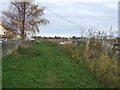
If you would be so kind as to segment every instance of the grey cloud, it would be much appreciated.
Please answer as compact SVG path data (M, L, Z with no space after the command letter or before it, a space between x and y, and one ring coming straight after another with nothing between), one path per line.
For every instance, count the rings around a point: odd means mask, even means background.
M59 2L61 3L53 2L37 2L37 4L44 6L56 13L73 22L79 25L84 27L95 26L103 27L113 25L116 29L117 27L118 11L117 8L118 6L116 1L111 1L113 0L106 2ZM48 19L50 21L50 25L44 26L40 26L41 33L39 34L41 35L46 34L50 35L51 34L56 35L67 35L79 35L80 30L81 29L77 27L66 21L65 21L52 13L47 10L44 11L45 15L44 17ZM4 2L4 6L0 8L0 10L3 10L7 8L8 6L7 2L6 5ZM3 4L1 3L0 3L1 6Z
M51 10L56 13L73 22L84 27L88 26L92 26L95 27L93 26L103 27L113 25L116 29L117 27L117 4L115 1L114 3L108 2L99 2L101 3L95 2L92 3L82 2L67 3L69 2L65 3L44 3L44 5L45 5ZM50 32L55 34L56 32L56 34L61 33L66 34L64 33L74 34L72 35L77 34L79 33L77 32L81 30L76 27L77 26L72 25L69 23L54 15L50 12L46 10L45 12L47 15L45 16L49 18L47 19L50 19L51 23L50 27L48 26L49 27L45 29L44 34L49 28Z

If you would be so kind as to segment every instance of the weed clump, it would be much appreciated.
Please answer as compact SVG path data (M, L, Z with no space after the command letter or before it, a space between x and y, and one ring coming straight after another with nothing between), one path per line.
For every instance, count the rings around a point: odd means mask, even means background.
M18 54L24 56L32 58L39 57L41 53L40 54L40 50L36 48L37 49L29 47L28 47L26 48L18 48L17 51Z

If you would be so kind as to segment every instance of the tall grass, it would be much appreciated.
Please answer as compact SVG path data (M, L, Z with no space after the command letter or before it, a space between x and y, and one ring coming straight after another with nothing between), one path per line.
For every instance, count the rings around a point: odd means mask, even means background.
M120 87L120 82L119 71L118 60L117 56L114 52L114 51L111 50L112 54L112 55L106 51L105 52L105 47L102 47L102 41L101 43L98 39L98 42L92 42L96 40L92 40L91 42L90 40L91 44L90 42L88 47L87 45L84 49L83 54L84 61L81 62L85 63L89 70L93 73L94 73L95 76L99 77L99 78L101 81L102 82L108 86L111 87ZM74 52L76 52L75 50ZM78 55L79 57L79 54ZM81 61L81 58L80 59Z
M91 71L94 75L94 76L99 78L100 81L110 88L120 88L120 67L118 63L118 61L117 54L116 54L113 42L116 42L112 39L100 39L92 37L88 39L88 42L81 41L80 43L81 44L77 46L71 45L67 45L61 46L62 51L63 50L70 55L73 60L77 60L81 63L85 65L87 68L88 66L89 71ZM110 45L112 46L109 46Z

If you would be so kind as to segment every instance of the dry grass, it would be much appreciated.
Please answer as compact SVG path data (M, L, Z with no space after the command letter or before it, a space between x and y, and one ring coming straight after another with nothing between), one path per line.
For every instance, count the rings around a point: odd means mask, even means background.
M75 39L45 39L48 41L56 43L58 42L67 41L78 41Z
M102 40L97 40L91 39L89 44L82 44L81 48L80 46L76 46L70 45L65 46L67 45L61 47L62 49L63 50L67 52L65 53L69 53L67 54L72 56L70 57L75 58L72 60L79 60L81 64L82 63L84 64L88 67L89 71L91 71L95 76L99 78L101 82L105 84L107 86L111 88L120 88L120 78L119 74L120 68L118 65L118 59L116 55L112 49L110 52L109 47L107 50L106 47L103 47L102 42ZM110 53L112 54L109 54Z

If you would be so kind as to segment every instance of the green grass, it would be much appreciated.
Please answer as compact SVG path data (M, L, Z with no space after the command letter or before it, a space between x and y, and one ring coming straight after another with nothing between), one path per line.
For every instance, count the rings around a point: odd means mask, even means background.
M57 48L55 44L48 42L44 41L40 43L38 43L36 44L31 47L28 47L23 49L19 48L17 51L17 54L12 54L5 57L2 60L3 74L2 72L3 78L3 83L2 81L3 87L4 88L103 88L104 86L89 72L80 65L79 64L71 63L71 61L69 57L63 52Z

